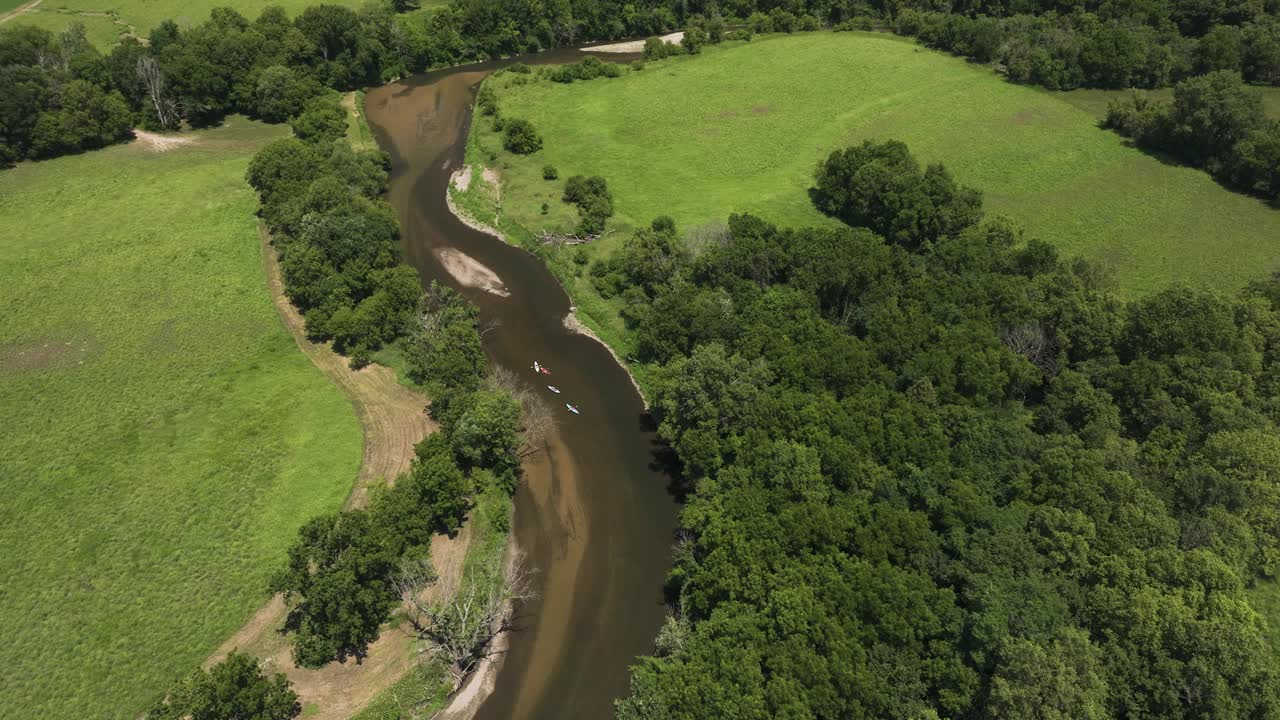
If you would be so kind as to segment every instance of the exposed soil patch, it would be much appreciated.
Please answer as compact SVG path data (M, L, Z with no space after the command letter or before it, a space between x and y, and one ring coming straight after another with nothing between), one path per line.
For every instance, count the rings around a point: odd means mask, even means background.
M612 53L638 53L643 51L644 47L644 40L637 40L633 41L590 47L579 48L580 50L593 52ZM684 36L684 31L679 31L661 37L662 40L670 44L676 44L680 43Z
M1038 110L1029 108L1016 113L1009 118L1010 124L1017 126L1025 126L1037 120L1042 117L1042 113Z
M91 341L81 339L65 340L47 338L42 340L29 343L0 345L0 372L12 372L33 371L82 364L91 351Z
M473 258L457 250L450 248L438 250L437 255L445 269L452 277L465 287L477 288L502 297L509 297L511 293L507 289L497 274L489 268Z
M472 175L472 170L470 165L465 165L462 169L454 173L451 179L452 185L462 192L466 192L470 186Z
M773 108L768 105L756 105L751 108L751 112L756 115L765 115L769 114L773 112Z
M138 144L154 152L166 152L193 143L196 138L170 136L153 133L135 128L134 133Z

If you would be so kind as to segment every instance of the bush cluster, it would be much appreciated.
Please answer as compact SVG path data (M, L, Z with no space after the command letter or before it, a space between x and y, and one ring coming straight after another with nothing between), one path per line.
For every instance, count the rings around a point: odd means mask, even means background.
M613 215L613 201L604 177L575 175L566 180L562 200L578 206L580 219L578 232L585 235L599 234L604 231L608 218Z
M516 154L530 154L541 149L543 144L542 138L530 122L524 119L503 119L500 124L503 135L503 144L505 149Z
M612 78L619 77L622 73L622 68L615 63L605 62L594 56L589 56L575 63L556 66L547 72L548 78L555 82L566 83L589 80L601 77Z
M1232 71L1220 71L1184 81L1176 85L1171 102L1156 102L1137 94L1110 104L1104 124L1149 149L1170 155L1197 167L1204 168L1225 184L1280 202L1280 121L1266 117L1260 94L1241 83L1239 75Z

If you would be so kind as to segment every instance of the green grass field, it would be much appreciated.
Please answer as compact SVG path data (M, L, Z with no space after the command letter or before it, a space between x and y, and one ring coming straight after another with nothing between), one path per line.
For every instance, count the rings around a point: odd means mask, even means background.
M7 677L0 687L0 716L37 718L134 718L174 678L191 670L248 617L266 597L265 584L303 521L339 507L351 488L361 457L361 434L350 403L299 351L284 329L265 287L252 191L242 179L252 151L288 130L235 117L224 128L193 134L196 143L159 154L133 144L0 171L0 286L4 300L0 312L0 475L6 498L0 510L0 628L5 639L0 656Z
M44 28L55 34L60 33L72 22L80 22L85 25L86 36L90 43L102 53L107 53L120 41L122 34L127 30L126 26L116 23L110 15L81 15L66 11L47 9L43 5L29 10L0 27L6 28L26 25Z
M896 138L907 142L922 163L943 162L960 181L983 190L989 212L1013 216L1033 235L1054 243L1067 255L1082 255L1102 262L1114 276L1118 293L1133 297L1178 280L1233 289L1280 266L1280 213L1258 200L1223 189L1201 170L1167 165L1098 127L1093 114L1052 93L1004 82L990 70L895 37L868 33L814 33L770 37L708 49L702 56L665 60L619 77L565 85L542 80L519 85L524 76L508 73L493 79L503 116L529 118L545 138L544 150L527 157L507 154L487 118L476 118L471 156L495 164L503 178L503 217L533 231L571 225L577 212L559 200L564 178L577 173L604 175L615 195L615 234L590 252L607 252L631 228L661 214L671 215L683 229L722 220L731 212L751 211L788 226L832 222L814 211L806 195L816 163L834 149L864 140ZM541 179L546 163L558 167L559 181Z
M172 19L184 28L207 20L214 7L231 7L252 21L269 5L281 6L292 18L311 5L322 4L318 0L207 0L45 0L40 5L13 19L10 23L37 25L58 33L71 22L78 21L85 23L90 41L103 52L108 52L123 32L129 29L144 37L163 20ZM447 4L447 0L423 0L421 8L412 13L428 14ZM360 8L367 0L323 0L327 3ZM0 12L13 9L26 0L0 0Z

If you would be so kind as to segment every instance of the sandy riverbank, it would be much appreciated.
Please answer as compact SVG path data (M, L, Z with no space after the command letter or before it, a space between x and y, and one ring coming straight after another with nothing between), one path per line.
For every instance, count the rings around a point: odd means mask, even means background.
M579 49L584 51L608 53L638 53L643 51L645 40L635 40L631 41L592 47L584 47ZM679 31L661 37L660 39L670 44L679 44L683 38L685 32Z

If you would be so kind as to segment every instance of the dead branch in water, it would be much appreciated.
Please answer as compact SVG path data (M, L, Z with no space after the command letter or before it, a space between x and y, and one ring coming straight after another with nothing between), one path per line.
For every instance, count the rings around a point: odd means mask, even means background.
M541 243L558 246L583 244L596 241L604 237L613 232L610 230L603 233L595 234L589 234L581 236L573 233L565 234L557 233L553 233L544 229L542 230L539 238Z

